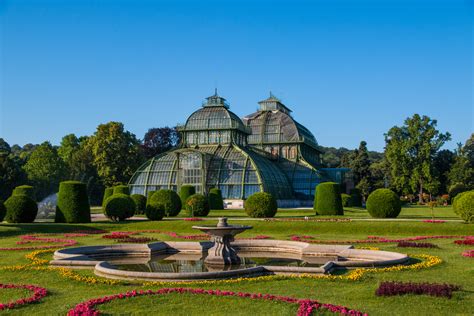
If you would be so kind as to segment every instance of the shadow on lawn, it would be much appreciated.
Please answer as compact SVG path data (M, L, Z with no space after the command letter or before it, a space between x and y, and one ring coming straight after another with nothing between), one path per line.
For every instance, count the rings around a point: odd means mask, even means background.
M100 229L94 227L82 225L78 224L78 225L50 223L33 223L29 224L0 224L0 229L4 227L7 228L12 228L14 229L3 231L0 230L0 237L5 237L21 235L25 234L38 233L70 233L82 230L95 231L99 231Z

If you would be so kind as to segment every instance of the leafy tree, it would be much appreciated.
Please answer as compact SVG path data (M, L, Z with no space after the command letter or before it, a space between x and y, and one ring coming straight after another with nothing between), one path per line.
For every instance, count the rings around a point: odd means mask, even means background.
M441 133L436 129L437 121L432 119L427 116L421 116L416 114L412 117L406 119L402 127L394 126L385 135L386 146L385 149L385 154L389 167L391 180L391 184L396 190L405 194L418 191L419 197L419 201L422 202L422 196L425 188L432 193L436 190L438 185L434 169L434 158L444 143L450 139L450 133Z
M387 164L387 161L385 159L375 162L370 165L370 175L372 182L372 190L374 190L380 188L385 188L387 183L389 179L389 172Z
M26 181L26 176L24 172L21 167L21 163L20 159L12 154L11 149L8 143L2 138L0 138L0 200L6 200L11 194L13 190L16 186L20 185Z
M464 146L458 143L458 148L455 154L454 162L448 175L449 181L451 185L458 183L461 183L465 185L470 189L474 189L474 134L471 134L470 138L466 142Z
M49 142L45 142L34 149L23 169L27 172L28 179L35 188L36 192L36 197L40 200L52 193L57 192L60 182L66 178L67 174L67 168L63 160L59 156L57 150Z
M69 165L73 154L77 151L80 147L79 139L73 134L69 134L65 136L64 136L61 141L60 146L58 149L58 153L65 163Z
M143 161L143 157L139 142L134 134L124 130L123 124L119 122L111 122L99 125L94 135L90 137L87 143L87 147L92 154L92 161L97 170L99 176L105 186L112 186L117 183L126 183L135 171Z
M144 137L142 148L146 159L149 159L159 154L169 150L178 145L180 141L180 135L176 128L164 127L162 128L152 128L148 130Z

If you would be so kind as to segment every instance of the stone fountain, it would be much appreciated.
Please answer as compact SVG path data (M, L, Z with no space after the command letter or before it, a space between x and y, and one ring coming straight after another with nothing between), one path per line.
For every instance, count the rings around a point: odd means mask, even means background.
M245 230L252 229L252 226L230 225L227 222L227 218L223 217L219 219L217 226L193 226L194 229L198 229L211 236L211 240L215 244L208 250L208 254L204 261L207 265L214 266L225 266L239 264L241 263L241 259L237 254L235 250L230 243L234 241L234 236L245 231Z

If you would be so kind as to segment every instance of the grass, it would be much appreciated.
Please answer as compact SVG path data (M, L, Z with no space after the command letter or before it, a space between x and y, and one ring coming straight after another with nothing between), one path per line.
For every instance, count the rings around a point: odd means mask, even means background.
M427 219L431 219L431 211L429 207L425 206L417 206L413 205L402 208L402 211L398 217L398 219L411 219L416 220ZM314 210L307 208L302 209L279 209L275 217L277 218L296 217L294 218L302 217L329 218L332 216L316 216ZM364 208L350 207L346 207L344 210L344 215L337 218L365 219L372 219L368 213ZM209 217L219 217L226 216L232 218L246 218L248 216L243 209L237 209L233 210L212 210L208 216ZM442 220L459 220L459 217L455 215L451 207L446 207L443 206L434 208L434 218ZM101 207L93 207L91 212L95 214L102 214L102 210ZM189 217L183 212L177 216L179 217ZM143 217L145 215L139 215Z
M219 284L191 287L272 294L315 299L321 302L343 305L375 315L472 315L474 308L474 259L462 257L461 252L471 248L454 244L452 239L435 239L427 241L439 245L438 249L421 249L397 248L395 243L373 244L383 250L440 256L444 263L431 268L414 271L390 272L371 274L356 282L302 279L243 282L236 284ZM322 240L348 240L361 239L374 235L394 238L421 235L474 235L474 226L457 222L448 222L441 224L432 224L419 221L389 221L313 222L309 221L287 222L271 222L246 220L243 211L212 211L211 217L225 215L232 218L236 214L242 214L239 223L253 225L253 229L242 234L242 238L266 234L276 239L288 239L291 234L311 235ZM220 315L231 308L238 315L296 315L297 305L233 298L170 294L165 296L142 297L111 302L100 307L100 311L107 314L144 314L151 311L160 315ZM91 285L63 278L54 271L0 271L0 283L33 284L47 288L50 294L39 303L0 313L15 315L31 314L40 315L64 314L78 303L92 298L144 288L138 285ZM164 231L173 231L179 234L199 234L190 227L196 223L191 222L166 220L157 222L143 221L131 221L122 223L100 222L74 225L46 223L24 224L0 224L0 247L15 247L20 235L30 233L61 233L93 228L114 231L127 231L147 229L158 229ZM381 281L400 281L450 283L461 285L463 289L454 293L452 299L410 295L390 297L377 297L374 292ZM31 251L0 251L0 266L29 263L24 257ZM401 217L416 219L430 218L429 208L411 207L403 209ZM85 237L74 237L79 245L110 244L114 241L101 238L101 234ZM30 295L28 291L0 289L0 303ZM435 210L438 218L448 219L455 218L450 207ZM308 210L285 210L278 215L287 214L293 216L310 216ZM349 209L344 217L367 218L363 210ZM176 240L165 234L140 234L164 240ZM198 224L210 225L216 223L216 218L211 218ZM80 275L92 276L93 272L89 270L79 270ZM160 287L147 287L155 290ZM51 258L49 254L42 258Z

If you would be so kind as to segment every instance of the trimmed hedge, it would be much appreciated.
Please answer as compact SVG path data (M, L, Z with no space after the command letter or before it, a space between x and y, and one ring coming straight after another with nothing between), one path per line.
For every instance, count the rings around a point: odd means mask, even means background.
M36 198L33 186L27 185L20 185L22 186L18 186L13 190L12 195L25 195L29 197L33 200L36 201Z
M55 222L68 223L91 223L90 207L87 192L86 184L78 181L64 181L60 183L57 201Z
M343 215L344 213L343 209L340 188L340 184L333 182L324 182L317 185L316 189L316 193L314 205L314 210L315 208L317 214L322 215Z
M148 206L151 196L156 192L158 191L156 191L148 191L146 196L147 200L146 203Z
M6 210L6 214L4 220L10 223L33 223L37 215L38 209L37 203L27 195L13 195L6 200L5 204Z
M113 194L123 194L130 195L130 191L128 186L126 185L118 185L113 188Z
M276 199L270 194L265 192L257 192L252 195L245 201L244 206L246 212L248 216L255 218L266 218L275 216L278 208Z
M350 190L350 194L351 198L350 205L354 207L362 207L362 196L360 190L356 188L354 188Z
M0 222L2 222L6 214L6 208L3 201L1 199L0 202Z
M372 217L377 218L396 218L400 214L401 208L400 198L396 193L389 189L377 189L370 194L367 200L366 205L367 210Z
M224 204L222 196L221 190L217 188L214 188L210 189L208 197L209 201L209 206L211 210L220 210L224 209Z
M462 192L458 194L454 197L452 201L452 205L453 209L455 212L456 214L457 207L457 203L459 199L460 198L469 191L466 191Z
M462 219L468 223L474 223L474 190L470 191L469 191L458 194L459 198L457 198L456 205L456 209L455 207L454 212Z
M106 200L105 205L103 209L104 214L109 218L114 221L122 221L128 218L133 216L135 211L135 203L129 195L118 193L111 196Z
M185 203L185 208L187 212L188 216L193 216L191 217L198 216L202 217L208 215L210 211L209 203L207 198L204 195L200 194L194 194L189 197L188 198Z
M135 214L144 214L146 209L147 202L147 198L143 195L139 194L134 194L130 196L134 202L135 206Z
M182 206L184 207L185 203L188 198L196 193L195 187L190 185L184 185L180 188L179 197L180 197Z
M113 195L114 188L112 187L107 187L109 188L105 188L103 197L102 206L103 208L105 205L105 203L108 198Z
M146 207L146 216L151 220L161 220L165 216L174 216L178 215L182 208L182 206L180 198L176 192L172 190L160 190L152 194Z
M352 198L351 195L343 193L342 192L341 197L343 207L348 207L352 206L351 203Z

